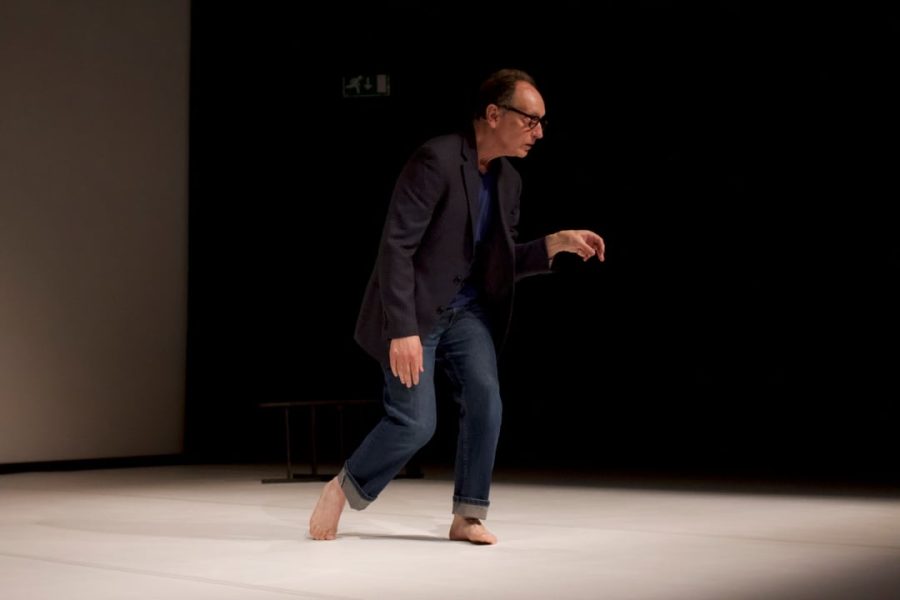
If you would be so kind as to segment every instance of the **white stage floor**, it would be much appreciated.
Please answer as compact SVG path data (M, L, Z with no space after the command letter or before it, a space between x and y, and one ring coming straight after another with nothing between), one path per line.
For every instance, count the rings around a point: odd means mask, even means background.
M815 600L848 599L900 599L900 499L890 498L689 490L604 484L602 479L590 485L514 483L497 475L488 527L500 538L496 547L446 541L452 482L444 479L396 480L366 512L345 511L338 540L318 543L307 538L307 523L322 483L262 485L260 478L280 475L277 467L181 466L0 475L0 597L4 600L200 599L233 600L322 599L518 599Z

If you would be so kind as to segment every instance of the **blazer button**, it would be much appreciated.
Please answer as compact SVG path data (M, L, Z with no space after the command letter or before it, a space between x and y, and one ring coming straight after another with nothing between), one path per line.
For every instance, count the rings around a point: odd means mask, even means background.
M462 282L462 278L460 276L456 276L455 278L454 276L453 282L454 284L458 284Z
M439 314L443 313L444 309L445 311L444 307L440 306L439 305L436 309L436 312Z

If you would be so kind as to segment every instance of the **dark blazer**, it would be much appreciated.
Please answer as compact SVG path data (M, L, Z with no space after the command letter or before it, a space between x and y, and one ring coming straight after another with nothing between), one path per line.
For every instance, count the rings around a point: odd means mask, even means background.
M496 346L500 348L509 326L515 280L528 275L549 272L549 260L543 238L522 244L515 243L522 178L507 159L501 157L497 178L497 205L491 229L483 243L482 273L473 273L475 226L481 184L473 132L436 137L422 145L407 162L396 182L383 230L376 264L367 286L356 325L355 338L362 348L381 362L387 364L390 339L415 335L426 336L470 274L483 281L484 298Z

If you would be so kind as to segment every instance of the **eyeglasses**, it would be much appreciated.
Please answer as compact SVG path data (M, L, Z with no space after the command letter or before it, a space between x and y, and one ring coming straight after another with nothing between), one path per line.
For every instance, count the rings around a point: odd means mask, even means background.
M512 106L503 104L505 105L498 105L504 109L512 111L528 119L527 123L527 127L530 131L534 129L540 124L544 130L547 126L547 118L529 114Z

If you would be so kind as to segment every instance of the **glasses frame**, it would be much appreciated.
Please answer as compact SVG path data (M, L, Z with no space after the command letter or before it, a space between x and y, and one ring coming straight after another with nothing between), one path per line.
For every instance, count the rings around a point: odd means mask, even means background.
M533 130L540 124L543 130L547 127L547 116L541 117L527 113L510 105L504 104L498 104L499 107L516 113L528 119L527 127L529 130Z

